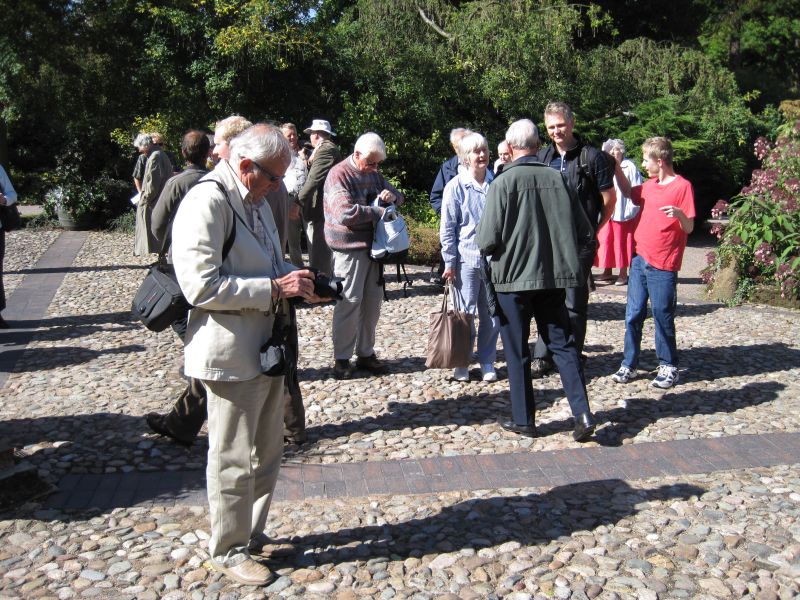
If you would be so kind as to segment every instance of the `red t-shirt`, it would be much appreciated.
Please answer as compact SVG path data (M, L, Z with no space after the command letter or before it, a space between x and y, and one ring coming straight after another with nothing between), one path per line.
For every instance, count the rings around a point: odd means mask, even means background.
M695 218L694 194L690 182L677 174L672 181L665 185L659 184L657 178L651 178L641 186L634 187L632 191L632 200L641 207L640 219L634 234L635 252L652 266L660 270L679 271L688 236L681 227L679 219L667 216L658 208L671 205L680 208L688 218Z

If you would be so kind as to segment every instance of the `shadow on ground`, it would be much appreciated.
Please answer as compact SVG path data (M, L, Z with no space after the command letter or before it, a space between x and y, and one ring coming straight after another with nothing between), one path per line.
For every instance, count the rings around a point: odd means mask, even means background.
M624 481L612 479L601 481L560 486L543 493L467 500L438 510L432 506L425 507L423 516L401 522L377 526L356 527L325 533L279 539L274 542L293 546L286 555L269 560L270 566L276 569L382 558L396 561L412 557L497 546L509 542L517 542L524 546L545 545L551 541L581 531L591 531L599 526L614 524L643 510L647 502L667 502L699 496L707 490L700 487L686 484L665 485L652 490L634 488ZM544 566L553 560L553 555L541 554L538 560Z

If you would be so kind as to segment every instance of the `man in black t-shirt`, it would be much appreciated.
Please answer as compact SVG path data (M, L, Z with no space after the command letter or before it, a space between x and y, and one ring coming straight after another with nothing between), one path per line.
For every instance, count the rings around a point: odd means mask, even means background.
M603 152L584 143L573 131L575 121L571 108L563 102L554 102L547 105L544 112L545 126L553 143L538 152L537 159L562 173L567 183L576 193L595 231L609 220L613 212L616 198L613 182L614 170ZM586 332L589 286L593 257L582 265L585 274L584 283L581 287L566 289L566 303L578 352L582 355ZM531 368L532 378L539 378L555 370L555 366L543 340L540 335L535 346Z

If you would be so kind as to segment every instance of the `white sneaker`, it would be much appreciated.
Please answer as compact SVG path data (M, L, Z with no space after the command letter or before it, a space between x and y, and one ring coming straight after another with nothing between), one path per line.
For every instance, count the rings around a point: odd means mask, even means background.
M465 382L469 381L469 368L455 368L454 370L453 377L456 381Z
M482 376L483 381L488 382L496 382L498 379L495 369L491 363L488 363L480 365Z
M656 377L651 383L651 387L662 389L669 389L677 383L679 379L678 369L671 365L665 365L661 364L658 369L658 373Z

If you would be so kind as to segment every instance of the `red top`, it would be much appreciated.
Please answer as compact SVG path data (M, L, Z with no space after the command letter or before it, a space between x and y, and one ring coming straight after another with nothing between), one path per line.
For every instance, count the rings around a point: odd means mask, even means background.
M695 218L694 194L690 182L677 174L674 179L665 185L659 184L657 178L651 178L642 185L632 188L632 201L642 207L640 218L634 234L635 250L648 264L660 270L679 271L688 235L682 230L679 219L667 216L658 208L671 205L680 208L688 218Z

